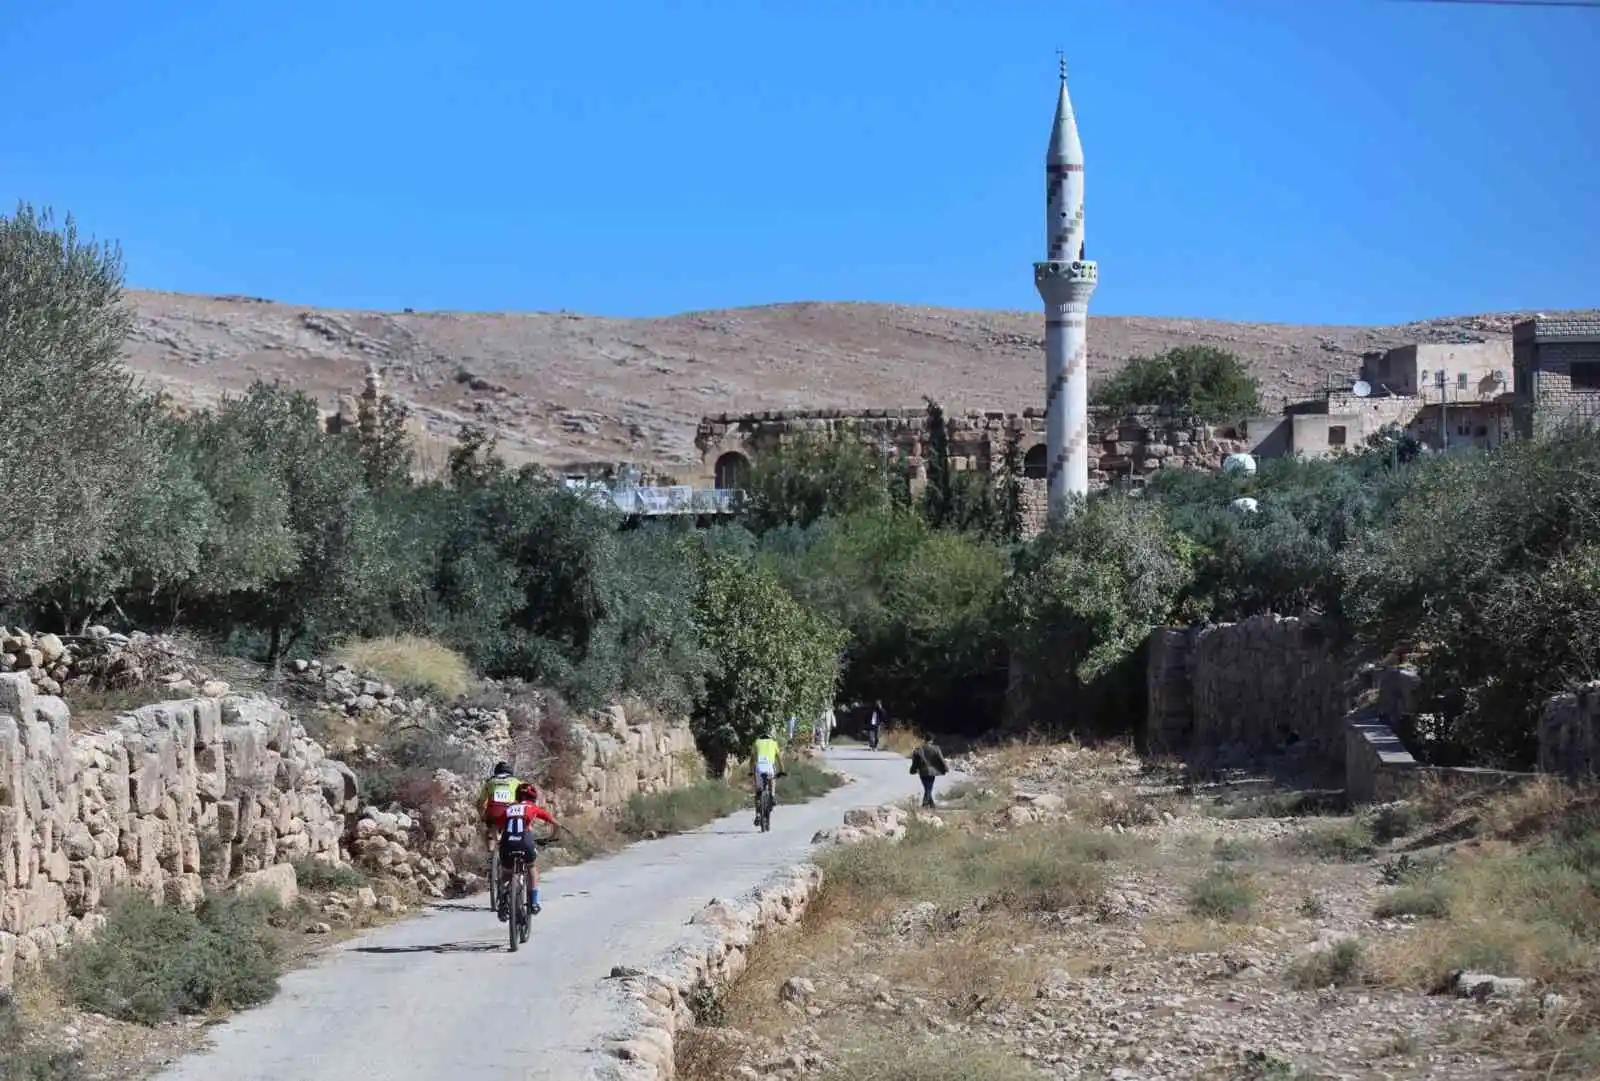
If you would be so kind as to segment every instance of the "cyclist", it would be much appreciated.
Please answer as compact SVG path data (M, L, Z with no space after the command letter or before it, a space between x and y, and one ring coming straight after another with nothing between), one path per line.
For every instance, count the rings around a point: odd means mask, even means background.
M539 878L537 863L538 849L533 836L528 828L530 821L537 819L559 829L559 824L549 812L537 805L537 790L531 783L519 782L514 792L513 801L504 806L499 840L501 855L501 872L499 918L503 921L509 918L509 882L511 857L519 851L526 859L529 872L529 912L534 915L541 913Z
M777 773L781 771L782 758L781 749L772 729L769 729L765 735L755 740L752 751L752 767L755 781L756 825L760 825L761 796L763 785L773 786L774 801L776 800L775 783Z
M518 789L524 782L513 775L511 767L506 761L495 763L492 774L481 786L478 801L486 850L491 850L498 841L504 822L504 808L515 801Z

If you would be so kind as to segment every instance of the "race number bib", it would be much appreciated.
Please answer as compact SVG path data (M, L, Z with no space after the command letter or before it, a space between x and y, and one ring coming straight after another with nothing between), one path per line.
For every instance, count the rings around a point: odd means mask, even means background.
M516 839L522 837L526 824L524 819L525 809L522 805L513 805L506 808L506 819L503 833L505 837Z
M508 804L514 802L515 796L516 782L497 782L492 789L492 800L497 803Z

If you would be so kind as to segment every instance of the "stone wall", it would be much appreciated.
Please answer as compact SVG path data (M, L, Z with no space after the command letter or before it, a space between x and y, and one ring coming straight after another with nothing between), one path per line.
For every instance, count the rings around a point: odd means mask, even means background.
M899 409L774 411L707 416L701 420L694 440L702 460L694 482L732 488L733 467L746 465L763 452L808 435L819 437L847 437L906 456L914 471L914 483L925 482L928 453L928 418L924 407ZM1124 415L1105 410L1090 409L1090 483L1099 489L1124 480L1137 482L1160 469L1172 466L1217 469L1226 455L1244 448L1243 433L1235 428L1210 426L1168 410L1143 410ZM1043 513L1045 413L1031 408L1022 413L949 411L946 420L953 469L991 473L1003 458L1007 442L1014 437L1029 464L1026 500Z
M1558 774L1574 780L1591 779L1600 774L1600 682L1591 682L1574 691L1551 697L1544 706L1538 733L1538 768L1540 772Z
M125 884L171 903L198 901L208 878L218 881L304 856L340 860L346 815L356 811L357 782L349 768L330 760L281 707L264 698L203 698L150 705L118 717L106 731L74 735L67 705L58 697L37 694L27 673L0 674L0 983L9 983L16 964L33 964L97 925L96 910L108 889Z
M1196 747L1250 754L1285 752L1331 766L1342 765L1345 752L1344 718L1351 708L1357 689L1350 673L1337 662L1323 632L1314 620L1266 615L1190 631L1166 629L1155 631L1149 656L1146 742L1153 751L1181 752Z

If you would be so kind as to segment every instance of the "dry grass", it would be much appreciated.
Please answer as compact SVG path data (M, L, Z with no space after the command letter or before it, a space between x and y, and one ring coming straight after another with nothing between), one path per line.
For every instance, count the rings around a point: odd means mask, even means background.
M902 755L909 756L923 741L920 735L914 730L890 724L880 734L880 748Z
M1124 838L1063 824L1040 823L997 835L984 835L953 828L937 829L913 823L902 843L873 840L828 851L820 860L835 897L845 897L862 912L881 912L887 907L929 901L952 908L982 900L1012 912L1063 911L1092 905L1104 897L1108 885L1106 863L1129 848Z
M358 672L369 672L408 695L427 695L443 701L451 701L465 694L472 687L473 677L471 668L461 654L429 639L411 635L402 635L371 639L352 640L338 647L332 658L336 663L345 663Z
M1361 984L1366 978L1366 961L1361 943L1352 937L1337 942L1328 948L1314 951L1300 958L1290 966L1287 975L1290 984L1299 990L1314 991L1330 987L1344 988Z

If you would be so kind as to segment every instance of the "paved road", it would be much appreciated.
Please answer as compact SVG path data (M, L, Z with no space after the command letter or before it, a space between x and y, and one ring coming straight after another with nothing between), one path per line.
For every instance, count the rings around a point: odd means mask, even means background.
M182 1060L156 1081L350 1081L361 1077L393 1081L446 1081L453 1078L495 1077L505 1081L570 1081L585 1076L595 1049L621 1018L603 979L615 963L646 964L677 942L688 919L714 896L731 897L750 888L771 871L804 859L815 831L837 825L849 807L899 800L919 792L903 757L840 747L826 757L855 780L818 801L776 809L771 833L762 836L743 811L692 833L636 844L609 858L550 871L541 882L544 911L535 919L532 940L515 955L507 951L505 929L487 909L484 896L437 905L414 917L332 948L310 967L288 974L272 1003L243 1013L213 1031L213 1048Z

